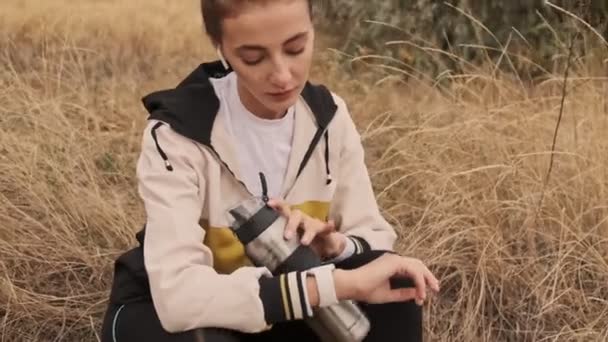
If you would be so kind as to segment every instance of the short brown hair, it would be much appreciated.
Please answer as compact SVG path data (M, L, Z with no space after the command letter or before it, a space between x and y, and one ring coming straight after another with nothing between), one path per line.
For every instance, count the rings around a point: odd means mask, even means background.
M227 17L236 13L236 11L244 5L251 4L264 4L273 1L278 1L276 0L201 0L201 8L205 29L213 44L217 44L221 41L222 35L222 20ZM307 0L309 9L309 13L312 18L312 0Z

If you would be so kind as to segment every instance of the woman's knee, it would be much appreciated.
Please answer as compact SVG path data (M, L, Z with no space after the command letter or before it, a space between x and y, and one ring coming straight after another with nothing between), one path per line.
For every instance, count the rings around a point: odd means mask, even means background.
M200 341L217 342L237 342L241 340L239 333L225 329L215 329L211 328L201 329L196 329L179 333L170 333L164 330L153 306L151 302L140 302L123 305L116 305L110 306L104 318L101 342L143 341L154 342L196 342Z
M113 305L108 305L105 312L102 320L101 331L101 342L113 342L112 333L112 320L115 313L116 309Z
M417 342L422 341L423 325L423 309L413 301L379 304L363 304L362 309L366 312L371 324L371 329L365 341L369 342L384 341L388 342L393 341L400 341Z

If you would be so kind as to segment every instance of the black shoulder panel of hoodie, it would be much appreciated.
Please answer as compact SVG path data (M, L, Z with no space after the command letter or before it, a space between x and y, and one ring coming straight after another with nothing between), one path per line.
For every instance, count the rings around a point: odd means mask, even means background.
M219 61L201 64L173 89L164 90L151 93L142 99L143 104L149 114L149 119L157 119L169 123L175 131L184 136L206 145L210 145L210 139L214 121L218 111L220 103L209 79L210 77L217 78L226 76L232 70L225 70ZM325 128L336 113L337 106L329 90L324 85L313 85L308 81L301 94L304 99L314 114L319 128Z

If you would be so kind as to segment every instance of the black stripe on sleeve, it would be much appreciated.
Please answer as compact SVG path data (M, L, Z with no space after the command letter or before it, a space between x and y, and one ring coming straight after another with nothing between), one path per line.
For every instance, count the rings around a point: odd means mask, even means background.
M287 319L284 307L280 282L280 277L261 277L259 281L260 286L260 290L259 294L264 307L265 319L268 324L273 324L279 322L286 321Z
M367 241L360 237L351 235L350 238L354 240L357 246L357 251L356 253L358 254L372 250L371 249L371 247Z
M306 278L302 276L302 272L297 272L297 278L299 297L300 295L301 308L303 315L304 319L305 318L311 317L309 315L308 308L310 305L307 296L305 296L304 292L304 288L305 284L302 283L304 282Z

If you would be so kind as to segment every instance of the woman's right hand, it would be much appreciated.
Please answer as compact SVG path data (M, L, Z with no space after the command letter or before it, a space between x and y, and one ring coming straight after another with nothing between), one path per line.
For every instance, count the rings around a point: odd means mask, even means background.
M390 253L386 253L365 265L352 270L335 270L334 279L338 300L348 299L373 304L408 301L414 299L418 305L422 305L426 298L428 287L435 292L439 292L439 282L424 264L419 260ZM416 288L399 288L391 289L390 278L408 278L413 280Z

